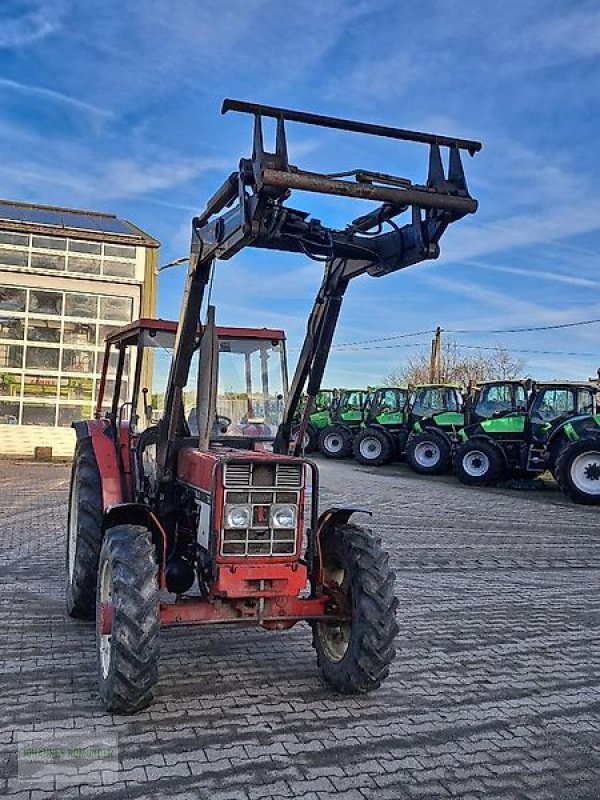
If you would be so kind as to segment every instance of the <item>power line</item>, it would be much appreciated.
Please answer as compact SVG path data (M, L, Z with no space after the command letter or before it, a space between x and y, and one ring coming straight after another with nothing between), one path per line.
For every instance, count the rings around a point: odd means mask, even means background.
M444 333L463 334L476 334L480 335L531 332L551 330L590 325L600 323L600 318L573 322L542 326L536 326L496 329L442 329ZM333 345L332 348L343 348L366 344L372 344L380 342L391 341L415 336L435 333L435 329L406 333L350 342L341 343ZM461 345L463 348L467 345Z

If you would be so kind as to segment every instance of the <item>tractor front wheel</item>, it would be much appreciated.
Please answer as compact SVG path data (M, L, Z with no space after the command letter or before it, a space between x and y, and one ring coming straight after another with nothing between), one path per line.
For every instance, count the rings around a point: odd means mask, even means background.
M303 451L307 453L316 450L318 443L318 436L314 426L309 423L306 428L303 444ZM300 426L299 424L295 424L291 429L291 437L295 438L299 432Z
M411 438L406 449L406 458L409 465L414 471L420 474L438 475L447 471L451 465L451 447L449 442L443 434L434 430L426 430Z
M95 611L96 583L99 557L102 540L102 520L103 514L101 480L92 444L90 439L82 439L77 444L72 467L68 513L66 552L66 605L68 614L73 617L93 620Z
M351 455L353 440L352 433L347 429L338 425L330 425L323 429L319 436L319 449L322 454L331 459L341 459L346 458Z
M387 463L392 460L394 453L394 448L393 443L389 435L384 431L377 428L366 428L355 436L353 442L353 454L355 459L360 463L366 465L379 466Z
M461 482L467 485L482 486L492 485L502 480L506 475L504 460L502 454L494 444L484 440L473 440L465 443L458 449L454 461L454 466L457 476Z
M342 693L365 693L377 688L388 675L390 665L395 656L394 639L399 630L396 621L397 598L394 593L394 573L390 570L388 556L382 549L380 541L367 530L353 524L337 525L326 535L321 543L325 584L346 596L346 604L350 611L350 620L339 623L313 623L313 640L319 665L326 682Z
M159 644L159 597L155 549L149 532L145 527L123 524L106 531L101 551L98 575L96 614L96 642L100 697L107 711L124 714L131 714L146 707L151 703L158 678Z
M600 504L600 436L580 440L567 445L560 453L556 462L555 477L562 491L572 500L577 503L591 505Z

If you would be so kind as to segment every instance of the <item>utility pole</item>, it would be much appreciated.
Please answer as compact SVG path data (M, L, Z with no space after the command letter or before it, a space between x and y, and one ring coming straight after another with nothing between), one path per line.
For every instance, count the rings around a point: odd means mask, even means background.
M435 332L434 338L432 340L429 376L430 383L440 382L441 378L441 336L442 330L440 326L437 326Z

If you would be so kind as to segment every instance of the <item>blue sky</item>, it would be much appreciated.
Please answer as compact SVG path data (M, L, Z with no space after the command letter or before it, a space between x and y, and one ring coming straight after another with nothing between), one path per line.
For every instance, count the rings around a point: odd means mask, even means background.
M162 262L188 254L190 218L250 149L250 119L240 115L219 116L221 100L226 96L483 140L484 151L465 162L471 192L481 203L477 214L453 225L443 239L440 259L379 280L363 277L349 287L335 341L340 344L435 328L483 330L564 323L600 317L597 271L600 228L599 180L600 5L582 0L478 2L465 0L339 0L275 2L271 0L4 0L0 5L0 195L12 199L112 211L131 220L162 241ZM320 265L304 258L246 250L233 261L218 263L213 294L220 324L280 326L288 331L292 363L321 274ZM426 148L302 126L289 127L291 162L316 170L370 167L424 181L426 172ZM510 335L460 334L454 338L470 346L502 343L525 352L529 373L540 378L586 378L596 372L599 324L553 331ZM337 385L376 382L415 349L387 345L427 342L426 336L332 352L327 381ZM341 224L364 210L349 202L299 195L295 202L330 224ZM159 314L177 318L184 271L168 270L160 277Z

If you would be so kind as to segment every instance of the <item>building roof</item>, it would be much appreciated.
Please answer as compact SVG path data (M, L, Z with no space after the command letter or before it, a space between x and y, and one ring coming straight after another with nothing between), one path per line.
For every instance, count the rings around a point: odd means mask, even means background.
M82 239L99 239L109 242L138 245L155 248L159 246L159 242L139 228L128 221L109 213L32 204L0 199L0 230L10 230L44 234L57 234Z

